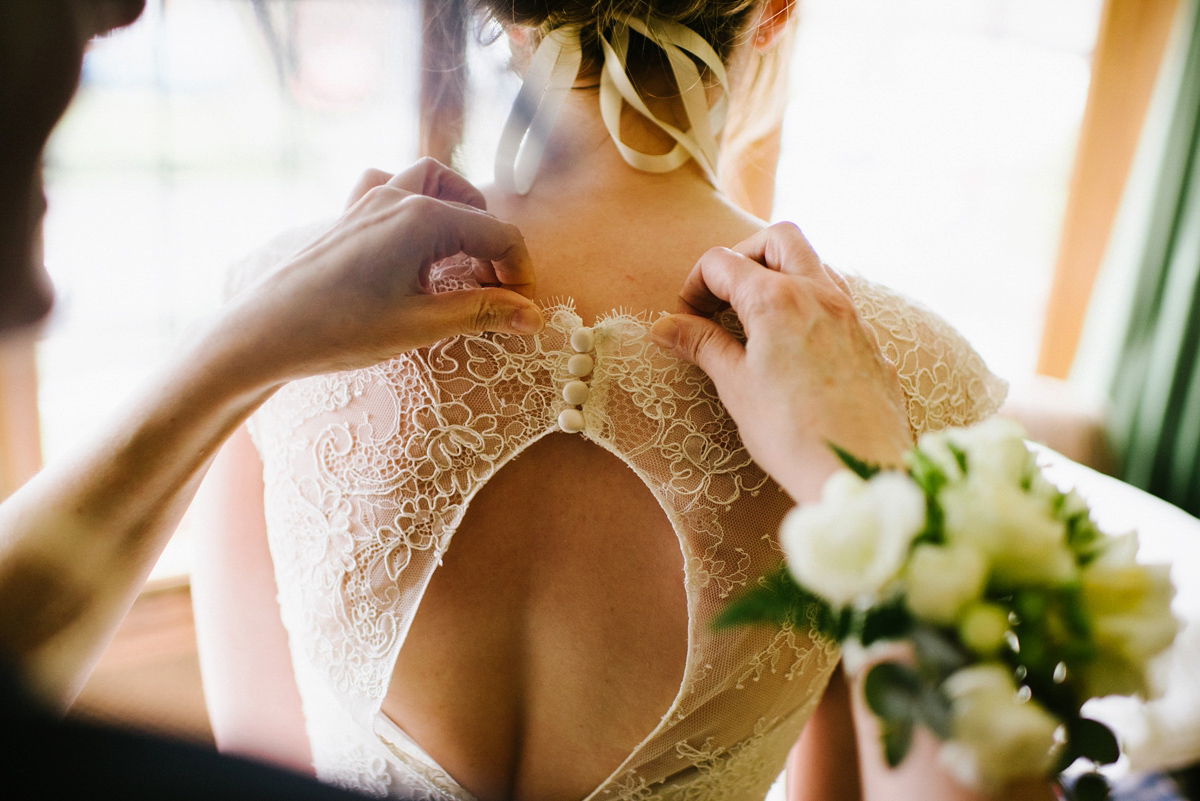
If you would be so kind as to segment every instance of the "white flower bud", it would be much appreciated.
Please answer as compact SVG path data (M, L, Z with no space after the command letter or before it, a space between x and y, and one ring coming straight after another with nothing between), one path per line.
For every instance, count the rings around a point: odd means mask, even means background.
M952 703L953 735L942 747L938 760L950 771L966 784L988 791L994 791L1010 780L1044 775L1053 764L1057 747L1056 734L1061 722L1034 701L1019 701L1012 673L997 663L984 663L962 669L947 679L942 686Z
M801 585L839 606L858 601L874 602L882 589L894 579L902 566L912 540L925 525L925 496L912 480L899 472L883 472L866 482L845 471L834 474L825 485L821 501L817 504L796 508L786 517L781 527L780 540L791 571Z
M953 623L964 605L980 597L987 577L987 562L977 549L965 544L944 546L918 545L911 555L905 571L906 584L905 597L909 609L918 617L934 623L946 625Z
M1009 628L1008 612L998 605L985 602L979 602L968 605L963 611L958 630L963 644L978 655L989 656L995 653L1003 644Z

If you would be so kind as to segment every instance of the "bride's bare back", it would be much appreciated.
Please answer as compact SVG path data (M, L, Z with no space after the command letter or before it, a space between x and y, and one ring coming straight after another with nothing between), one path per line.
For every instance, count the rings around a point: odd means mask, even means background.
M485 484L473 501L426 593L398 659L383 710L476 798L578 799L597 787L655 727L679 691L686 659L688 615L680 541L655 497L628 466L593 442L559 432L536 442ZM491 193L489 208L520 226L538 271L538 298L571 297L586 325L618 307L635 313L674 310L683 278L706 248L739 242L762 225L726 204L704 181L635 174L623 177L642 189L568 193L548 202L540 191L525 199Z

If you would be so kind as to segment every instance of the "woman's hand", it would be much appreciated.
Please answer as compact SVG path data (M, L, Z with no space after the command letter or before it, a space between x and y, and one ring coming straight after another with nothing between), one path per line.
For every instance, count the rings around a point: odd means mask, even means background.
M738 425L742 441L756 461L800 502L816 499L825 480L839 465L827 444L832 442L859 456L880 463L896 463L913 440L895 367L882 356L875 338L857 312L842 278L823 265L796 225L781 222L753 236L732 249L714 248L703 256L686 279L680 297L687 312L663 317L651 329L657 343L705 370L713 380L722 401ZM728 305L738 313L748 339L745 346L709 317Z
M34 689L63 706L74 696L182 515L210 458L230 434L281 384L292 378L369 365L452 335L485 330L533 333L542 327L541 315L530 299L535 278L520 232L485 213L482 196L466 180L428 159L395 177L373 171L363 177L351 207L333 227L285 265L240 295L92 446L42 472L0 506L0 650L17 662ZM425 291L428 268L436 261L462 252L476 259L476 275L486 288L433 295Z
M375 170L364 175L351 198L351 206L334 226L283 266L243 293L221 319L213 333L222 347L233 346L245 375L277 384L301 376L367 366L453 335L489 331L531 334L540 330L544 322L532 298L534 287L533 268L520 231L486 213L484 197L464 178L432 159L425 159L395 177ZM431 264L461 252L474 259L476 277L484 288L431 294L426 289Z

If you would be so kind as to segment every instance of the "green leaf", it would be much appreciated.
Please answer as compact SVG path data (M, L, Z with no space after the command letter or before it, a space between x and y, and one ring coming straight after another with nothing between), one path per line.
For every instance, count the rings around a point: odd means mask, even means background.
M910 637L913 642L918 662L922 669L932 675L938 684L955 671L966 665L970 659L968 655L957 643L957 638L943 630L926 624L919 624L912 629Z
M1076 781L1070 795L1076 801L1107 801L1110 797L1110 789L1107 779L1100 773L1087 773L1080 776Z
M1085 565L1094 560L1102 551L1105 537L1087 514L1081 514L1069 519L1067 523L1068 544L1080 564Z
M1118 743L1114 734L1108 727L1096 720L1085 718L1078 718L1068 723L1068 735L1071 750L1079 756L1089 759L1098 764L1110 764L1116 762L1120 753Z
M926 685L923 689L918 701L918 719L923 723L942 740L948 740L952 735L952 708L951 701L940 688Z
M828 633L829 637L838 642L843 642L848 638L853 630L856 617L854 610L847 606L837 611L828 606L828 613L819 618L818 625L818 630Z
M912 478L925 492L930 497L934 497L947 482L947 478L941 468L919 449L912 449L906 456Z
M863 646L868 646L880 640L893 640L902 638L912 630L914 620L901 596L892 600L871 608L866 613L863 619L860 634L860 639Z
M911 747L913 735L913 723L909 720L888 722L882 726L881 740L883 744L885 757L890 768L896 768L904 759Z
M1023 588L1014 593L1013 604L1015 610L1020 618L1031 623L1040 620L1045 614L1049 603L1049 599L1046 591L1040 588Z
M926 523L924 528L914 540L913 546L923 544L940 545L944 544L946 539L945 530L944 513L935 495L926 494Z
M835 444L827 441L828 445L843 464L862 479L866 480L881 472L882 466L862 460Z
M1014 629L1019 645L1017 657L1020 663L1032 672L1044 672L1047 668L1052 669L1058 660L1052 656L1051 650L1055 644L1048 629L1050 621L1051 601L1048 591L1040 588L1025 587L1018 590L1014 593L1012 605L1018 619Z
M751 624L766 623L781 625L795 620L798 594L786 585L791 579L790 574L784 575L785 569L764 576L726 606L713 622L713 629L719 629Z
M869 708L885 722L906 720L910 722L917 717L918 713L923 684L920 677L912 667L896 662L880 662L871 668L864 682L864 692Z
M962 473L966 474L968 471L968 461L966 452L952 442L947 441L946 444L947 449L954 457Z
M712 626L715 630L745 625L766 624L780 626L790 624L808 626L813 620L818 634L832 638L837 628L837 615L827 601L806 590L797 584L784 564L778 569L761 577L757 582L728 604L714 620Z
M940 468L926 454L914 448L907 456L911 479L923 490L926 497L926 521L924 529L918 534L914 541L914 546L921 544L941 545L945 540L944 514L938 499L938 494L947 482L947 478Z
M1092 627L1090 614L1079 587L1069 587L1062 590L1062 618L1067 628L1071 633L1083 638L1090 638Z

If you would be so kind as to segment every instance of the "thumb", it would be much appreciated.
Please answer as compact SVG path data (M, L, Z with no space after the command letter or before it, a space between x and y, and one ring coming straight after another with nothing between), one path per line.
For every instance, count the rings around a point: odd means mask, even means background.
M690 314L675 314L665 316L656 321L651 330L652 337L659 346L672 352L679 358L697 365L720 385L723 379L733 380L731 374L745 356L744 346L724 328L710 319Z
M527 335L538 333L544 326L544 319L536 304L516 292L500 288L483 288L458 290L428 295L415 296L414 300L419 300L419 308L412 321L422 335L431 342L451 336L489 331Z

